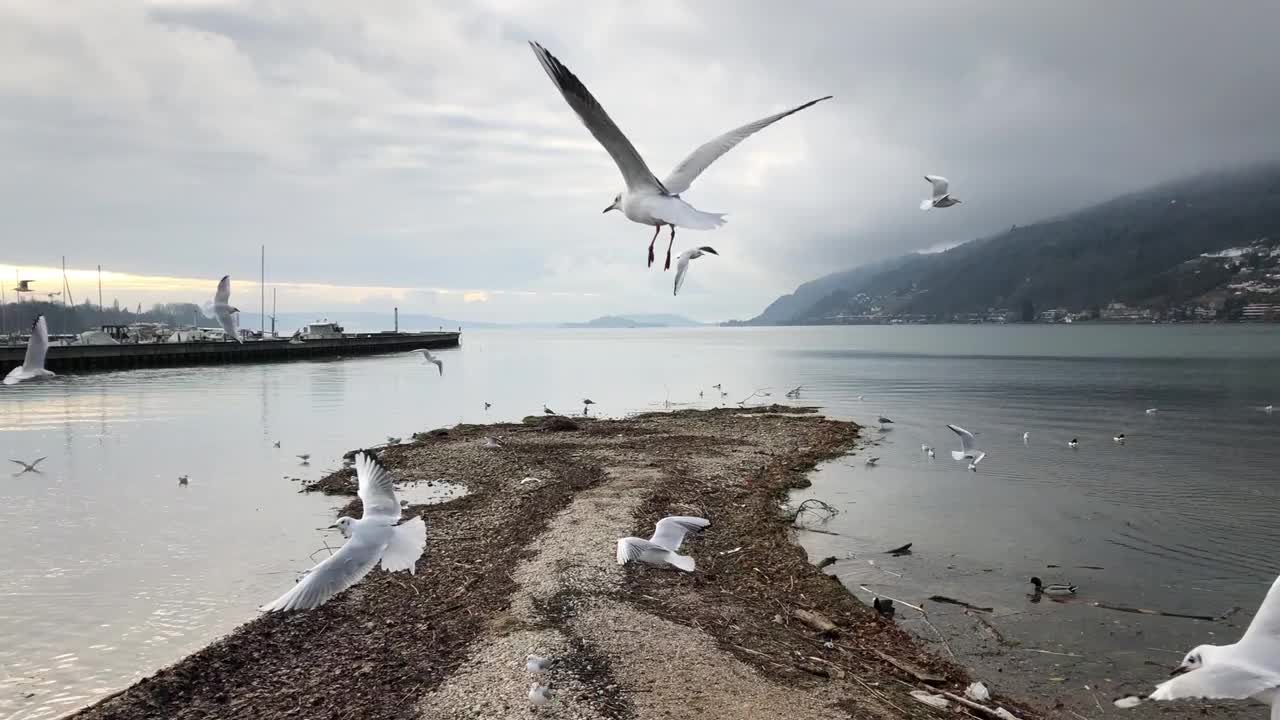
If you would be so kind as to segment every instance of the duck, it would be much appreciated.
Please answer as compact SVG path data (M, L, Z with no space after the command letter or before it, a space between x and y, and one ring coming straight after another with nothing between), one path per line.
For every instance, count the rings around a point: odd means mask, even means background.
M1074 438L1068 442L1068 446L1073 449L1078 447L1078 438Z
M1113 441L1119 444L1124 444L1126 440L1126 437L1124 433L1120 433L1113 437Z
M868 466L875 466L878 462L880 458L878 457L867 457L864 463Z
M1038 577L1033 577L1029 580L1034 587L1037 594L1075 594L1077 590L1078 586L1071 584L1056 583L1044 584L1042 580Z

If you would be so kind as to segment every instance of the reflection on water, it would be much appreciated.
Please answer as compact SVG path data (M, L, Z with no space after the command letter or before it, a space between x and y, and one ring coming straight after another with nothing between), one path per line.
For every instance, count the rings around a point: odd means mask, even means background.
M0 720L55 717L154 671L254 616L257 606L278 596L331 538L315 531L344 499L300 494L291 477L314 479L339 466L345 450L460 421L516 420L547 405L571 413L589 396L602 414L720 402L710 385L722 383L731 401L771 387L773 400L803 384L802 401L866 423L882 412L898 421L879 440L880 467L869 469L856 457L824 469L810 493L843 505L833 553L871 552L913 541L917 553L884 566L938 592L930 574L967 584L958 594L1018 597L1029 571L1047 563L1101 565L1108 570L1070 577L1118 602L1142 603L1158 593L1165 609L1203 609L1198 587L1211 582L1227 603L1254 607L1258 582L1275 573L1280 541L1266 523L1277 509L1280 418L1252 409L1280 398L1280 335L1260 327L936 327L470 332L461 351L444 352L445 376L416 356L398 355L302 363L147 370L64 377L48 383L0 388L0 456L27 459L47 455L42 471L0 481L0 546L6 547L0 585ZM949 461L949 421L966 426L990 455L975 474ZM407 493L441 493L449 487L421 484ZM940 450L932 463L918 449L925 441ZM1121 430L1131 437L1122 448L1109 439ZM1073 453L1064 444L1073 435L1083 442Z

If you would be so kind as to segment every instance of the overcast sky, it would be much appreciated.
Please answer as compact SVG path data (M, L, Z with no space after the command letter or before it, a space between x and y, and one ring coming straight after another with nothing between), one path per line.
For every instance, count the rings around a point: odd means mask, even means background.
M676 312L706 320L749 317L802 281L888 255L952 244L1192 172L1274 158L1279 133L1280 4L1272 0L850 2L523 2L519 0L241 2L234 0L80 2L0 1L0 264L104 268L118 272L106 296L152 301L157 283L125 278L162 275L173 300L204 299L222 274L256 281L260 244L268 245L268 280L294 283L281 290L281 310L328 312L389 307L476 320L582 319L611 312ZM836 96L752 137L710 168L683 197L701 210L728 213L728 225L711 232L681 231L676 248L711 243L722 255L696 261L680 297L671 297L672 273L644 267L650 230L602 210L622 187L620 175L556 91L527 47L537 39L581 78L661 177L698 144L725 130L824 94ZM944 211L920 212L927 172L947 175L964 204Z

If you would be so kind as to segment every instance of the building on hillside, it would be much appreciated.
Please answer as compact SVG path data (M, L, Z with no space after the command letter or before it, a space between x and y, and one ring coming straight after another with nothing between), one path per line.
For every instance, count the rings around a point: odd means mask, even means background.
M1242 317L1244 321L1257 322L1274 322L1280 319L1280 304L1262 303L1252 303L1245 306L1242 312Z

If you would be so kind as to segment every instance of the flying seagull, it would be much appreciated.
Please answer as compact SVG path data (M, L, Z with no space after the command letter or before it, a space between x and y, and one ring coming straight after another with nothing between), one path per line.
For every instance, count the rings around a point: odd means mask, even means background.
M949 181L944 177L936 175L925 175L924 177L932 186L932 196L924 200L920 205L921 210L928 210L932 208L943 208L950 207L961 202L961 201L951 196L948 189Z
M443 375L443 362L432 354L427 348L421 348L410 351L410 354L421 354L424 359L424 364L429 363L436 365L441 376Z
M975 439L972 433L956 425L948 424L947 427L959 437L961 444L961 450L950 451L954 460L961 461L967 458L971 459L968 469L976 472L977 466L985 457L985 452L977 449Z
M37 315L32 325L30 337L22 365L11 370L5 377L3 381L3 385L15 385L21 382L32 380L37 380L54 377L55 373L44 369L45 359L49 344L47 324L44 315Z
M300 459L302 464L309 464L310 454L300 454L295 456Z
M711 246L703 246L681 252L677 259L677 271L674 282L673 295L677 295L683 284L688 268L690 260L701 257L707 253L719 255Z
M691 557L677 554L686 534L690 532L699 531L709 526L711 522L703 518L687 516L670 516L658 521L653 535L647 540L636 537L627 537L619 539L617 545L617 560L620 565L636 560L655 565L669 565L686 572L692 572L695 568L695 560Z
M228 337L238 342L244 343L238 331L239 309L230 305L231 282L229 275L225 275L220 280L215 293L213 308L214 315Z
M291 589L275 601L263 607L264 611L315 609L363 579L380 561L383 569L390 572L406 570L413 574L426 545L426 526L421 516L416 516L400 525L401 507L394 493L394 478L373 455L357 452L355 459L358 482L358 495L363 504L363 515L359 520L342 515L332 527L338 529L348 540L338 552L323 560Z
M177 478L178 485L183 487L188 486L189 482L189 475L182 475Z
M1175 677L1160 684L1145 700L1168 700L1197 698L1218 699L1253 699L1271 706L1271 717L1276 717L1280 712L1277 702L1280 691L1280 578L1276 579L1242 638L1235 643L1226 645L1201 645L1188 652L1179 667L1173 671ZM1118 707L1131 707L1141 702L1142 698L1130 697L1114 701Z
M484 410L487 411L491 408L491 403L487 402L484 402Z
M23 469L16 474L20 475L30 472L43 473L36 467L47 457L40 457L30 463L25 462L21 460L11 459L10 462L20 465Z
M671 237L664 269L670 269L670 253L677 226L695 230L712 230L725 222L722 214L699 211L679 197L716 160L751 135L788 116L831 97L825 96L732 130L700 146L686 158L662 181L657 178L631 143L578 78L537 42L530 42L533 52L566 101L599 143L605 148L621 171L626 187L604 211L619 210L631 221L656 228L648 252L648 264L652 265L654 257L653 247L662 226L671 227Z

